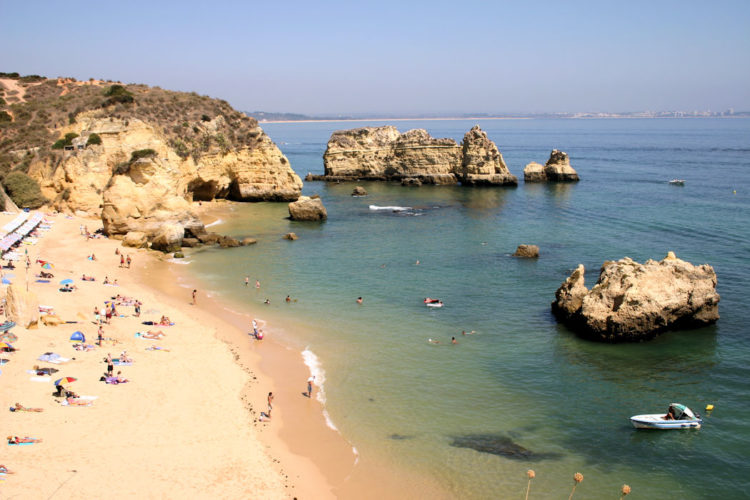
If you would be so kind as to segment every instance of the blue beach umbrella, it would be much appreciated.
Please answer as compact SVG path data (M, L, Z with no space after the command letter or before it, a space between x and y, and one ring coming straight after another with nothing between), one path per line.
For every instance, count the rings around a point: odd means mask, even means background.
M73 279L65 279L59 282L61 283L59 284L63 285L68 284L72 284L74 282Z
M2 280L2 284L6 284L5 285L11 284L11 282L9 278L3 277Z

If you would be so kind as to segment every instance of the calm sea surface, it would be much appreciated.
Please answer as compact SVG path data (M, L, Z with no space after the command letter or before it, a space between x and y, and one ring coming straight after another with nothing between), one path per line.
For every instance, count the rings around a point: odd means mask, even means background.
M230 250L201 250L190 255L189 272L237 310L252 309L268 322L267 331L299 350L325 381L322 394L331 422L362 453L439 480L452 495L463 498L524 498L527 468L536 470L531 498L566 498L576 471L586 476L574 498L618 498L621 484L630 484L633 498L747 498L750 480L750 333L745 316L750 305L750 119L682 120L495 120L394 122L401 131L425 127L433 136L460 139L477 122L500 148L512 173L522 180L517 188L408 187L387 183L362 183L370 196L352 198L353 184L305 183L304 194L320 194L328 211L328 222L315 224L288 221L286 204L247 204L236 208L232 218L211 228L220 233L258 238L258 245ZM559 285L579 263L585 264L587 285L592 287L602 262L627 256L639 261L663 258L670 249L688 262L712 264L717 272L721 319L714 327L665 334L651 342L632 345L602 345L582 340L554 321L549 306ZM332 131L382 122L264 124L300 176L323 172L322 154ZM628 420L633 414L665 411L670 402L682 402L703 414L706 404L716 405L699 431L635 431ZM568 185L524 185L521 171L529 161L545 162L554 147L568 152L582 182ZM542 256L533 262L510 257L519 243L539 244ZM421 303L426 296L443 299L446 307L432 311ZM262 283L260 291L242 284L246 274ZM279 239L290 230L300 235L296 243ZM673 178L686 179L684 188L667 184Z

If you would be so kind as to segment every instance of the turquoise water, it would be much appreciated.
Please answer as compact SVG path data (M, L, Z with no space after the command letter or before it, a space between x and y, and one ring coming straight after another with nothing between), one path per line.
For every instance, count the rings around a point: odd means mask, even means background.
M220 233L258 238L256 246L227 250L202 250L191 255L190 272L235 307L265 311L269 334L315 354L324 372L325 406L332 422L361 453L439 480L452 496L464 498L524 498L527 468L536 470L532 498L560 498L569 493L575 471L586 476L574 498L617 498L623 482L633 487L632 497L744 498L749 487L750 343L745 318L750 273L750 120L537 120L477 121L500 148L511 171L521 178L524 164L545 161L553 147L566 151L583 181L574 185L520 185L516 188L407 187L386 183L362 183L370 196L351 198L352 184L305 183L304 194L320 194L330 217L323 225L288 221L286 204L249 204L236 207L233 218L212 228ZM710 263L717 271L721 320L710 328L664 334L652 342L629 345L601 345L582 340L555 322L548 309L557 287L580 262L587 267L587 286L592 286L603 261L629 256L639 261L662 258L669 250L692 263ZM323 172L322 154L332 130L379 123L264 124L264 129L282 149L299 175ZM702 412L707 403L716 407L700 431L635 432L628 419L633 414L663 411L675 400ZM395 122L399 129L425 128L434 136L460 138L476 121ZM530 456L508 457L453 445L467 440L475 444L512 443L532 452ZM519 243L539 244L542 256L534 262L509 257ZM434 311L421 304L424 297L441 297L446 307ZM242 286L245 274L262 282L261 291ZM405 211L372 210L369 205L411 207ZM296 243L279 239L288 230L300 235ZM684 188L667 184L671 178L686 179Z

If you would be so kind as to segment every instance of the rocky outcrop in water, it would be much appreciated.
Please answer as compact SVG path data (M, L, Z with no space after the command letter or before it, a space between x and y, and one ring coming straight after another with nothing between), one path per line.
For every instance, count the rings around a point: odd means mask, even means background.
M524 182L575 182L579 181L579 177L576 171L571 167L569 158L567 153L557 150L552 150L550 157L544 166L534 162L528 163L524 169Z
M402 134L393 126L369 127L334 132L329 140L324 157L325 175L308 177L313 180L339 181L344 180L383 180L406 181L409 185L428 184L455 184L459 182L470 185L517 185L517 179L509 172L497 147L477 125L464 135L461 145L448 138L433 138L423 129L410 130Z
M457 174L459 181L465 185L517 185L517 177L511 174L503 158L496 145L479 126L475 125L470 131L465 134L462 143L462 158L461 167Z
M480 452L505 457L510 459L526 461L537 461L555 459L562 457L557 453L546 453L534 452L526 448L515 442L509 437L499 434L471 434L467 435L453 436L450 445L454 447L467 448Z
M529 258L539 258L539 247L536 245L520 244L513 255L514 257Z
M327 212L320 198L318 197L312 197L302 196L296 201L289 204L289 212L291 220L302 221L319 221L327 219Z
M603 264L597 282L591 290L586 289L584 282L584 266L580 265L556 292L556 299L552 304L552 310L559 320L584 337L605 342L623 342L647 340L666 330L705 326L719 320L718 305L720 298L716 290L717 279L713 268L706 264L698 266L676 258L671 251L662 261L649 260L643 265L627 257L618 261L608 261Z

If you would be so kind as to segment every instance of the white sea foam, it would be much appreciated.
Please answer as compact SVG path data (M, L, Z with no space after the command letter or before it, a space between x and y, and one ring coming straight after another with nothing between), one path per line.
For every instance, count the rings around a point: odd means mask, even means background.
M396 206L387 206L369 205L369 209L372 211L390 211L395 212L412 210L412 207Z
M186 265L191 263L192 261L184 259L185 258L179 259L171 258L166 261L175 264L177 264Z
M332 430L339 431L332 421L329 414L325 408L325 404L326 400L324 382L325 384L325 372L318 357L310 350L307 347L302 353L303 360L308 367L311 375L315 377L314 382L316 395L316 399L324 406L323 414L327 424Z
M214 226L220 224L224 222L222 219L217 219L217 220L205 225L206 228Z

